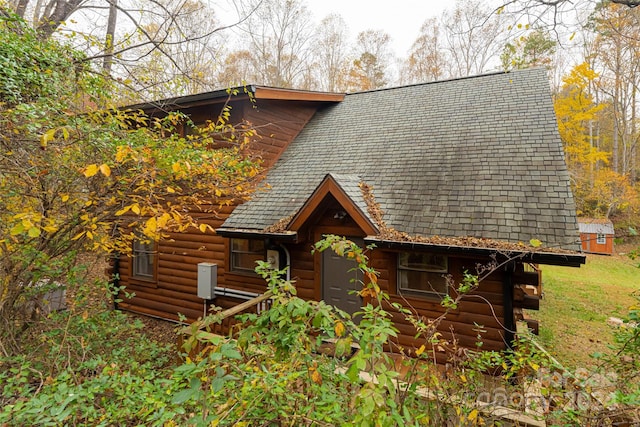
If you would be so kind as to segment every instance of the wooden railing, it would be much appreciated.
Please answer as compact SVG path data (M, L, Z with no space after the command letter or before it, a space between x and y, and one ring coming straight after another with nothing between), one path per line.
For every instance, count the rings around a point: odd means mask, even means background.
M237 324L236 314L253 313L258 314L270 308L272 293L270 290L265 293L223 311L219 314L221 322L209 324L206 328L208 330L203 330L202 323L184 327L181 331L182 335L192 335L197 331L199 336L206 339L215 336L228 336L232 337L236 335L238 329L233 327Z

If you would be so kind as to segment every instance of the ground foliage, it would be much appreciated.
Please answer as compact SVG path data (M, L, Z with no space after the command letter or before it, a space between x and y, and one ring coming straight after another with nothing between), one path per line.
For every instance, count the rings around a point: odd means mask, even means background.
M378 426L411 425L490 425L504 421L495 410L496 406L508 407L557 425L605 425L620 421L638 422L638 323L638 308L633 308L611 354L598 356L602 362L598 370L562 370L525 335L511 352L453 352L446 367L434 364L432 356L439 346L450 347L433 329L425 328L417 338L424 343L413 352L413 358L399 358L385 350L385 343L397 333L382 303L387 297L376 284L376 272L369 267L366 252L343 238L329 237L317 244L316 250L332 250L355 261L365 277L360 293L369 303L361 309L359 322L323 302L305 301L296 296L295 285L263 263L258 269L273 294L271 309L258 314L241 314L243 327L234 338L218 336L206 332L207 326L221 321L219 311L192 325L185 341L183 360L176 364L171 349L145 336L140 323L106 306L89 313L81 301L69 310L51 315L52 322L33 335L28 354L0 359L1 406L0 425L29 425L245 425L249 426L308 425L322 426L345 425ZM457 286L461 295L476 283L471 279ZM360 346L357 352L352 351L354 342ZM423 319L413 319L419 327Z

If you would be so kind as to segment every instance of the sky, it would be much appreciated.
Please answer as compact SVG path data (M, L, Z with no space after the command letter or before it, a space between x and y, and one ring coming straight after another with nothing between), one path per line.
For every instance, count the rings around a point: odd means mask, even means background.
M336 13L341 15L347 23L351 37L355 38L360 31L371 29L376 30L383 30L390 35L397 55L404 56L418 36L420 28L427 18L440 15L445 8L454 8L455 2L451 0L383 0L306 0L307 6L312 12L317 23L330 13Z
M313 0L302 0L311 12L316 23L320 22L327 15L334 13L340 14L347 24L350 36L353 41L358 33L365 30L383 30L392 37L392 45L397 56L404 57L419 34L420 28L426 19L430 17L438 16L447 8L452 9L455 5L455 0ZM239 0L216 0L217 11L222 18L223 23L232 23L237 16L232 5Z

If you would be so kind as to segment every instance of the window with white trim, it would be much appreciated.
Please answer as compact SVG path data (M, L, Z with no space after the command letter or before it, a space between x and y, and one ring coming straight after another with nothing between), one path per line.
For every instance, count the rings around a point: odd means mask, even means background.
M400 293L426 296L431 297L440 297L448 293L447 284L448 264L448 260L446 256L435 254L415 252L401 252L398 254L397 283L397 288Z
M236 272L254 273L258 261L266 261L266 250L264 240L246 239L231 238L231 243L230 270Z
M602 233L597 233L596 243L599 244L606 244L606 235Z

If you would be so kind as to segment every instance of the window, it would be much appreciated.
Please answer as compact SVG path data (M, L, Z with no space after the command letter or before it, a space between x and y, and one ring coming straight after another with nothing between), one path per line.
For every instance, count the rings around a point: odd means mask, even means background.
M266 260L265 251L265 244L263 240L235 239L231 239L231 271L253 273L257 265L256 262Z
M597 238L596 240L597 244L606 244L606 238L605 234L601 233L597 233Z
M398 290L402 293L437 297L442 295L447 294L447 282L448 264L446 256L425 253L401 252L398 256Z
M149 280L155 280L155 243L146 241L136 240L133 244L133 250L132 257L133 255L132 276L134 277Z

